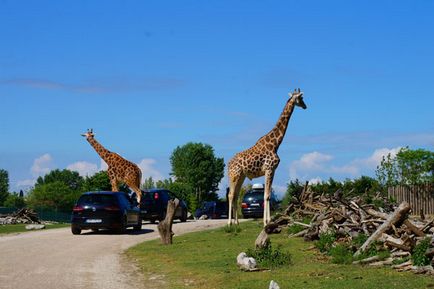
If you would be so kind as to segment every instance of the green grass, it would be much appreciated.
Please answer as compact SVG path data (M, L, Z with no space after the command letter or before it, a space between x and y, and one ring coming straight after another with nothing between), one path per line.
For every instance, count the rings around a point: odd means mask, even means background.
M181 236L175 236L173 245L167 246L160 245L160 240L145 242L129 249L126 253L128 257L137 262L149 284L158 284L157 288L217 288L258 289L268 288L270 280L274 280L283 288L417 288L427 288L434 287L434 281L431 277L421 276L410 273L400 273L388 268L372 268L353 265L343 265L331 263L329 258L309 248L314 244L305 242L300 238L287 238L286 234L270 235L273 246L281 246L291 254L291 265L287 265L271 271L249 272L241 272L236 265L236 256L241 252L254 247L254 242L262 227L261 223L251 222L245 222L240 224L242 230L239 234L226 233L224 228L208 231L188 234Z
M5 234L17 233L22 232L28 232L32 230L26 230L25 227L28 224L14 224L12 225L0 225L0 235ZM61 228L70 226L70 224L67 224L62 223L58 224L54 224L46 225L46 228L44 229L50 229Z

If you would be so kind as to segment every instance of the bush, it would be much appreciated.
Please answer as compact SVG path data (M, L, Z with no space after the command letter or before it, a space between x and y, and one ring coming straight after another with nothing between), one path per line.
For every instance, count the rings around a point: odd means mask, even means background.
M257 262L258 265L262 268L269 268L271 269L291 264L291 256L289 252L283 252L280 246L273 250L272 246L270 243L267 247L259 249L253 249L255 250L249 249L247 251L247 255L254 258Z
M288 227L288 234L295 234L300 232L304 230L305 229L307 229L303 226L298 224L294 224Z
M351 249L347 246L340 244L334 247L333 247L329 250L329 254L332 258L332 263L339 264L351 264L353 260L353 254Z
M323 253L328 253L332 247L332 246L336 239L336 236L334 232L330 231L329 232L321 234L320 238L319 239L315 244L316 247Z
M425 255L426 250L429 248L430 244L430 240L431 239L427 238L423 240L418 244L417 244L413 250L412 255L413 264L416 266L422 266L429 265L430 261L431 260L427 257Z

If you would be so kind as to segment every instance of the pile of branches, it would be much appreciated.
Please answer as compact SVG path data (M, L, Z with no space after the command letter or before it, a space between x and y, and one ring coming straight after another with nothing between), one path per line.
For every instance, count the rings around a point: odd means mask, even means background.
M10 214L1 214L0 217L0 225L13 224L35 224L35 223L39 224L41 223L36 212L31 209L26 208L22 208Z
M337 191L334 195L318 195L313 193L310 188L306 185L301 195L291 203L284 213L275 217L267 227L272 228L274 232L279 232L282 226L289 226L296 225L304 228L300 232L291 235L302 237L307 241L319 240L323 234L332 234L336 237L333 246L340 244L345 245L354 244L353 240L362 234L367 238L360 247L353 248L355 264L368 264L372 266L390 266L399 271L412 271L419 273L434 274L433 264L434 250L433 236L434 230L434 220L425 220L424 216L418 217L410 217L411 207L406 201L398 206L389 202L379 194L375 197L381 200L376 204L383 204L382 208L366 203L362 197L343 197L341 191ZM370 256L369 258L361 259L373 246L389 252L389 256L383 261L380 256ZM311 223L300 222L309 218ZM421 263L425 266L415 266Z

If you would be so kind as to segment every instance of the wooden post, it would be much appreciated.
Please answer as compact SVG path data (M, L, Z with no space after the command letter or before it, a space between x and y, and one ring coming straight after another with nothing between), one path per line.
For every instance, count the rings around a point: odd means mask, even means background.
M179 204L179 200L176 198L173 200L169 200L168 202L166 215L165 219L158 224L158 229L162 243L162 244L167 245L172 244L172 238L174 234L172 231L172 225L175 212Z

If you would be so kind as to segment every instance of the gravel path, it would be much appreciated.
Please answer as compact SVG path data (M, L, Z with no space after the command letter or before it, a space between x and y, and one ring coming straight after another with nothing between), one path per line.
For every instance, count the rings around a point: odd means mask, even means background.
M129 230L128 234L118 235L107 232L95 233L85 231L80 235L72 235L69 228L55 229L11 235L0 236L0 289L7 289L18 288L23 289L73 288L100 289L122 288L127 289L145 289L146 282L142 282L140 275L134 266L124 260L121 253L129 247L147 240L159 238L157 226L150 224L144 224L141 232L135 233ZM206 220L204 221L191 221L184 223L174 223L173 229L176 236L184 233L209 229L225 225L228 220Z

